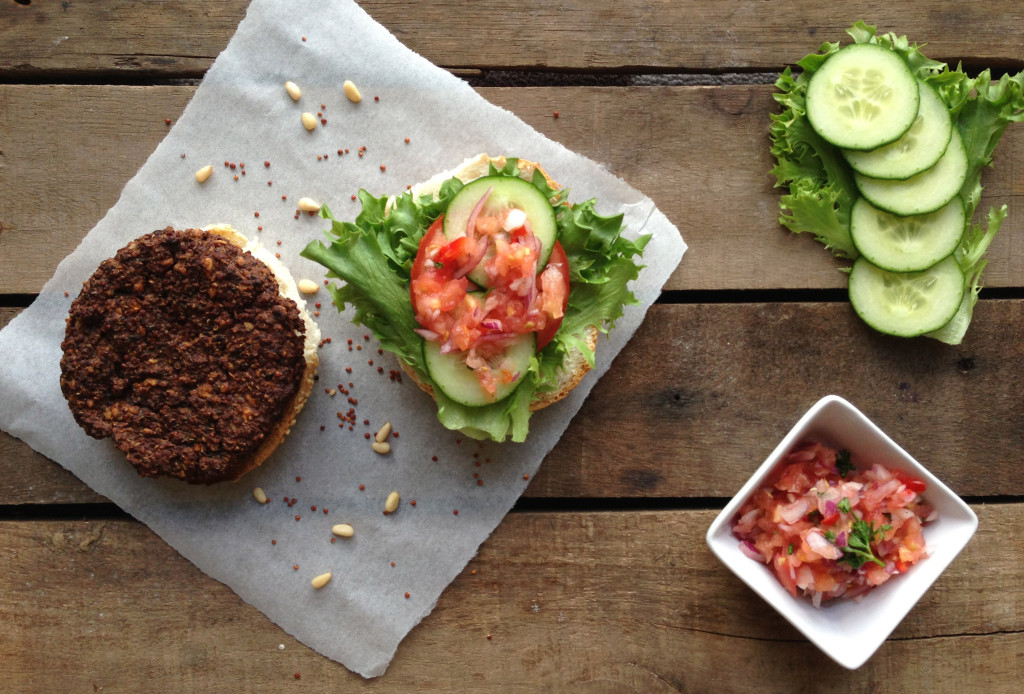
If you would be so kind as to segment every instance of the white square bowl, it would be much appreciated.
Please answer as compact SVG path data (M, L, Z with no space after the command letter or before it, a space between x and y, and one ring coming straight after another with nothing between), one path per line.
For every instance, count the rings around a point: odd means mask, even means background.
M712 523L706 537L710 550L734 573L829 657L848 669L856 669L869 659L972 537L978 525L977 515L959 497L887 436L858 410L842 398L831 394L819 400L799 421ZM797 444L809 439L834 448L852 451L854 462L871 461L906 472L924 481L928 487L922 496L937 510L938 518L924 526L924 537L931 554L912 566L910 570L872 590L859 601L839 599L816 609L807 598L790 596L768 565L752 560L743 554L731 529L738 511L747 498L761 485L772 470Z

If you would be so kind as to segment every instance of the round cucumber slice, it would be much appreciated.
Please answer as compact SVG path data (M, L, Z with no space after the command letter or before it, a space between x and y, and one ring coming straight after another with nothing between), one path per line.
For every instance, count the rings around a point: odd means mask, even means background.
M966 178L968 167L967 155L960 134L954 129L945 152L933 167L906 180L885 180L866 177L858 173L854 173L855 184L862 195L877 208L902 216L923 214L936 211L957 196Z
M474 180L463 187L450 202L444 218L443 229L446 238L450 241L466 235L469 217L485 194L487 198L477 217L496 217L501 221L510 210L517 209L526 214L530 230L541 243L541 253L537 265L538 272L545 266L557 236L557 227L554 209L545 195L530 182L516 177L498 176L488 176ZM492 244L480 264L468 273L468 278L480 287L488 288L491 284L482 266L494 253Z
M840 148L854 150L871 150L898 140L913 124L919 109L919 92L916 78L898 54L877 44L852 44L841 49L827 58L810 80L806 96L806 112L813 129L824 139Z
M859 198L853 206L851 214L851 236L854 244L860 254L877 267L892 272L915 272L927 269L953 253L961 242L966 224L966 216L961 198L957 195L953 200L938 210L929 214L900 217L875 208L865 198Z
M434 385L452 400L469 407L479 407L489 405L505 399L516 389L529 368L531 359L536 351L535 333L527 333L513 340L495 360L492 368L506 371L515 377L506 382L499 378L494 395L487 392L480 383L474 371L466 365L466 353L454 351L442 355L440 343L426 340L423 349L427 371Z
M855 262L849 278L849 294L852 306L863 321L879 332L900 337L914 337L937 330L950 321L959 309L965 290L964 276L955 259L950 256L923 272L909 273L890 273L875 266L862 256Z
M908 131L895 142L867 152L844 150L843 154L853 169L866 176L879 179L907 179L934 166L945 151L951 138L953 127L950 112L934 88L922 80L918 80L920 95L920 106L916 119Z

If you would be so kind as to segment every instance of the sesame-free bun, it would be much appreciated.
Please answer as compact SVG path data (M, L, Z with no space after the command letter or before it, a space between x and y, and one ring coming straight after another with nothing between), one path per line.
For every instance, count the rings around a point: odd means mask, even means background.
M492 157L486 154L480 154L467 160L454 169L438 174L410 189L415 199L423 195L436 196L444 182L454 177L466 183L488 175L492 162L498 170L506 166L506 156ZM530 411L536 411L548 406L564 398L575 388L590 369L589 363L579 350L573 349L566 357L560 370L557 385L553 390L536 393L530 405ZM519 158L516 165L522 177L529 180L534 171L539 171L544 177L550 187L557 190L562 188L538 163ZM434 397L433 388L422 380L411 367L402 362L403 369L422 390ZM596 349L599 332L596 326L590 325L585 328L583 337L590 350Z

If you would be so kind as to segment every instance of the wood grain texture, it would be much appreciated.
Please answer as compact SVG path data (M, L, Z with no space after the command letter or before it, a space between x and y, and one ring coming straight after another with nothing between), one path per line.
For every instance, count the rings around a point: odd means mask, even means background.
M846 303L654 305L644 324L595 388L532 482L526 495L535 498L662 498L731 497L805 411L818 399L833 392L848 399L958 494L970 496L1024 495L1024 479L1018 473L1024 462L1024 398L1021 394L1019 365L1024 359L1024 300L981 301L964 344L953 347L930 340L902 340L876 334L860 322ZM20 442L0 432L0 504L39 504L104 501L73 478Z
M691 249L665 287L670 290L764 289L845 287L845 277L836 261L808 235L793 235L778 224L778 190L773 188L767 129L773 106L770 86L719 87L523 88L481 88L480 93L492 102L514 112L544 134L597 161L649 196L678 228ZM0 85L0 198L0 258L4 259L0 293L37 293L61 259L116 202L122 189L167 133L165 118L177 119L195 89L190 87L156 87L36 85ZM1019 287L1024 276L1024 236L1012 232L1024 224L1024 126L1009 127L999 145L995 167L984 174L986 188L980 209L1007 203L1011 213L991 247L984 282L991 287ZM37 114L47 114L47 127L40 127Z
M876 23L882 31L896 31L929 46L929 57L955 62L966 59L1000 66L1021 63L1019 36L1006 28L1021 26L1024 10L1015 0L988 1L982 13L935 1L881 4L870 0L850 0L837 9L833 4L801 0L783 3L730 0L719 2L660 0L639 3L581 0L498 0L469 4L447 0L421 0L410 13L408 2L395 0L364 0L358 4L410 48L441 67L480 68L664 71L714 71L773 69L797 61L824 41L840 41L856 19ZM118 75L201 75L228 42L249 3L243 0L213 2L115 0L101 3L0 1L0 71L12 80L52 72L77 75L99 72ZM316 29L295 16L295 41L305 34L316 41ZM515 50L509 50L509 24L494 17L516 17Z
M384 677L366 682L295 641L220 583L208 578L144 527L131 521L32 521L0 523L0 608L5 616L0 645L4 658L5 692L72 691L135 692L143 681L148 692L208 692L364 689L372 691L551 692L700 691L747 692L752 681L764 692L831 691L868 692L917 690L921 672L929 673L929 692L1002 691L1024 673L1024 570L1017 558L1004 551L1004 539L1024 533L1024 506L976 506L981 525L977 535L870 661L855 673L844 670L811 645L712 556L702 538L715 513L707 511L612 513L512 513L440 599L433 613L409 634ZM296 576L296 590L310 590L306 576ZM785 679L764 675L786 671Z

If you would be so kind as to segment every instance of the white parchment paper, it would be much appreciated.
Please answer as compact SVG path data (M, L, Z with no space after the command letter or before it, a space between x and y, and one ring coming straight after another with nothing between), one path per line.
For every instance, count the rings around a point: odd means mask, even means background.
M149 527L210 576L224 583L303 643L366 677L382 675L403 637L432 609L437 599L513 505L594 384L638 326L686 249L677 229L643 196L593 162L542 136L513 115L488 103L460 80L409 51L351 1L255 0L226 50L218 58L178 122L125 189L117 203L58 268L33 304L0 332L0 427L65 467ZM399 191L482 151L537 160L579 200L598 197L600 211L626 210L629 234L653 233L643 259L647 266L634 288L638 299L598 348L598 367L566 400L533 416L527 444L479 444L441 428L432 402L411 383L389 378L397 363L333 306L323 289L311 301L323 302L318 321L324 338L319 384L288 439L264 465L238 482L205 488L138 478L111 443L88 438L74 421L59 390L60 345L69 304L99 263L136 236L159 228L228 223L276 251L297 278L323 279L323 269L297 254L327 226L321 218L295 214L297 200L304 195L328 204L338 218L353 218L359 207L350 197L362 187L377 195ZM390 419L399 435L386 458L373 453L365 436ZM320 112L327 122L308 133L299 122L302 111ZM342 521L354 525L355 537L331 543L331 526ZM399 511L387 517L381 511L391 490L403 495ZM362 90L362 103L348 102L340 86L350 79ZM309 580L328 570L335 575L328 587L314 591ZM339 426L338 412L356 409L355 431ZM293 103L282 86L289 79L301 85L303 98ZM213 163L214 175L202 186L194 180L195 170ZM259 505L250 493L256 485L267 491L272 503Z

